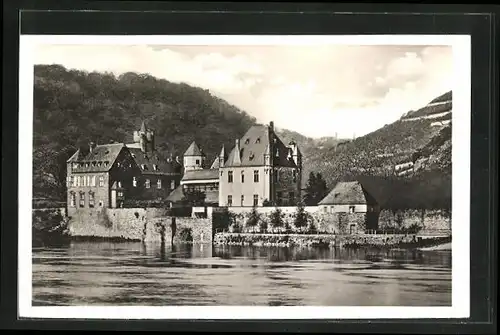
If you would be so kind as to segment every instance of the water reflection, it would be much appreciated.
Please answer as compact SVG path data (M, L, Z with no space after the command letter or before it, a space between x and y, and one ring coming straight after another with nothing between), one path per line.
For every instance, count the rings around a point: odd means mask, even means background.
M113 305L272 305L451 305L451 252L440 252L397 250L366 250L225 246L213 246L209 244L191 245L175 245L156 243L72 242L66 246L33 248L33 304L38 305Z

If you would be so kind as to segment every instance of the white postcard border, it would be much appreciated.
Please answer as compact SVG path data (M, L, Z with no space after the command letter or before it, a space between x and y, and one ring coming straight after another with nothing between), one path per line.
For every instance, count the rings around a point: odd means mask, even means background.
M100 36L86 35L82 36L20 35L19 109L19 190L18 289L18 314L20 318L103 319L340 319L431 318L468 318L470 311L470 224L470 137L471 101L471 49L469 35L391 35L297 36L213 36L209 35L175 36ZM34 61L32 57L36 44L127 44L198 45L311 45L324 43L351 45L449 45L453 46L454 73L452 127L452 229L452 307L368 307L360 306L338 307L291 307L201 306L169 306L161 307L139 306L130 307L126 306L96 307L87 306L49 307L32 306L32 253L31 248L32 174L33 104Z

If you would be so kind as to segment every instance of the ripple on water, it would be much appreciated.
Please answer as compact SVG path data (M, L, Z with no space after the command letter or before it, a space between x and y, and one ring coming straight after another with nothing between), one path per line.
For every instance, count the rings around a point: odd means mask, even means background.
M403 252L359 252L299 250L287 250L268 248L216 248L204 247L203 251L194 247L162 248L134 243L74 244L64 248L47 248L33 249L33 305L148 305L152 306L185 305L297 306L306 305L328 306L383 305L446 305L451 303L451 254L438 254Z

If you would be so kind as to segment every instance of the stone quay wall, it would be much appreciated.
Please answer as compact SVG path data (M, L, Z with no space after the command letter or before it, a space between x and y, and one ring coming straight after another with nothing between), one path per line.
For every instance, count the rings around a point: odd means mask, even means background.
M418 232L423 235L430 234L430 235L437 234L451 234L451 213L444 210L400 210L396 211L386 210L381 210L379 217L378 226L380 230L388 230L414 227L418 227Z
M167 216L167 209L157 208L119 208L115 209L103 208L83 208L76 210L69 219L68 227L71 236L76 237L86 237L105 238L153 242L162 240L168 243L173 242L181 242L181 233L184 229L188 229L194 243L200 242L205 243L212 243L212 223L211 219L205 219L186 217L177 217ZM176 228L172 240L172 221L175 221Z

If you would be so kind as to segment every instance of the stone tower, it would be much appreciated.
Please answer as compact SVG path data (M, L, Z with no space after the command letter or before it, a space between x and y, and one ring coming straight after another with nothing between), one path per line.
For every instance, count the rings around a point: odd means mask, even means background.
M154 135L154 131L148 128L145 121L143 121L141 125L141 127L139 131L134 131L133 138L134 136L134 141L135 143L139 143L140 145L141 150L145 153L150 153L154 151L155 151Z

